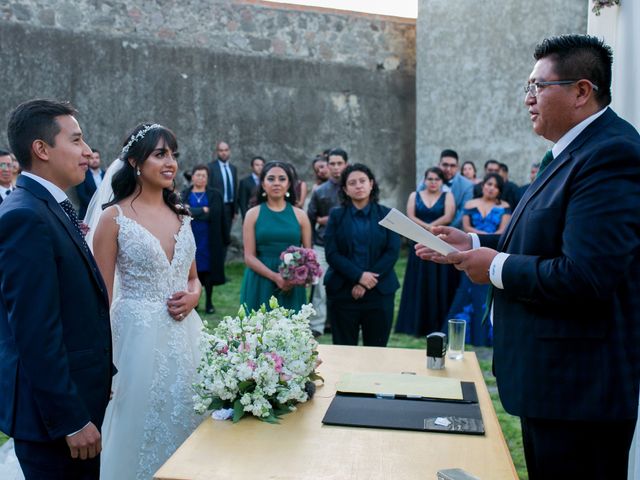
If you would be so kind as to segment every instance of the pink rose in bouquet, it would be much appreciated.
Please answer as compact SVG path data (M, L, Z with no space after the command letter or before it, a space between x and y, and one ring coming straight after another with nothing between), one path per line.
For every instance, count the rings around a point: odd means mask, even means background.
M316 256L315 252L311 249L293 246L289 246L280 256L281 262L279 266L279 271L283 278L295 285L305 285L316 284L323 273Z

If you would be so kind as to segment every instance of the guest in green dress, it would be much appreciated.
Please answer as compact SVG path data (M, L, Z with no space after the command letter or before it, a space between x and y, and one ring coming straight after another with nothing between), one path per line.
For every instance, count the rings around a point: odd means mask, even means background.
M258 310L263 303L267 306L271 295L276 297L280 306L298 311L305 302L306 291L304 286L294 286L282 277L278 271L281 253L291 245L311 248L311 229L309 219L304 211L294 206L296 197L293 180L293 174L289 165L282 162L269 162L263 168L257 193L258 205L247 211L243 225L244 258L246 266L241 290L240 301L248 310Z

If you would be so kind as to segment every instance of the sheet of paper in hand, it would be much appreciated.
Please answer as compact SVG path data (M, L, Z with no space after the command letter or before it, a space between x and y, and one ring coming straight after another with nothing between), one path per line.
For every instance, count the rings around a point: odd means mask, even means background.
M397 233L418 243L426 246L445 256L450 253L457 252L458 250L416 223L393 207L388 214L383 219L379 221L380 225Z

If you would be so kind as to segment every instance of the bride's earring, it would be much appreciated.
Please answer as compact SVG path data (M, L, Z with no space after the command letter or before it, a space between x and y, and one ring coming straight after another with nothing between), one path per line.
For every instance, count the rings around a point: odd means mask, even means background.
M261 195L263 196L261 197L266 197L267 196L266 192L263 191Z
M288 198L290 197L290 193L288 191L285 193L285 197Z
M136 170L136 175L139 176L141 175L141 169L140 171L139 166Z

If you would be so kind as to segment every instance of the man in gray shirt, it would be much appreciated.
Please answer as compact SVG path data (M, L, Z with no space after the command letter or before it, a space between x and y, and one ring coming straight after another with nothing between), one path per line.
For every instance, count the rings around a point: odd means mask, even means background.
M313 231L313 241L318 260L324 272L326 272L328 265L325 258L324 245L324 234L331 209L339 205L340 177L348 162L347 152L339 148L335 148L329 152L328 163L330 174L329 180L318 187L314 190L307 211ZM311 328L315 335L323 333L326 323L329 327L326 316L326 299L323 282L323 278L313 287L311 301L316 311L316 315L310 321Z

